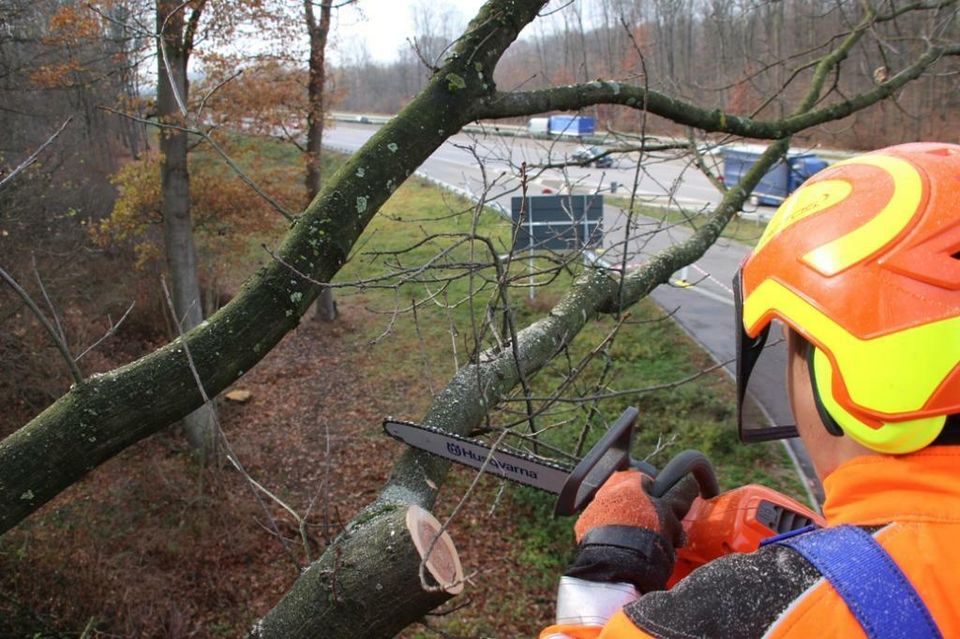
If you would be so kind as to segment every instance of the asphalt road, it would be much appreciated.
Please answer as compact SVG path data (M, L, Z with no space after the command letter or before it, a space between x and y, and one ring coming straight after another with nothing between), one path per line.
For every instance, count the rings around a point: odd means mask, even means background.
M637 171L638 156L634 154L618 159L615 166L606 170L588 167L539 168L562 161L581 145L567 142L547 142L521 138L459 134L451 138L420 167L420 173L444 184L497 203L510 211L510 198L523 192L518 167L527 163L526 191L531 194L568 189L578 192L610 194L612 183L631 185L637 179L637 198L656 203L677 202L690 211L705 210L720 201L720 195L710 182L683 158L644 158L642 171ZM680 275L693 286L661 286L653 292L652 299L673 316L677 323L719 362L732 362L735 357L735 343L731 281L748 249L740 244L723 239ZM604 208L604 259L619 264L626 245L628 263L639 264L656 252L686 239L691 232L684 227L670 226L648 218L637 219L627 235L627 220L619 208L608 206ZM793 423L784 387L785 347L779 340L780 332L774 329L768 342L774 342L758 363L751 380L751 393L767 416L777 424ZM347 152L355 151L379 128L375 125L337 123L325 131L325 144ZM822 502L822 490L800 440L790 440L787 449L808 484L809 492ZM625 188L617 188L617 196L629 197ZM486 184L479 166L481 160L485 166ZM732 375L733 363L726 365Z

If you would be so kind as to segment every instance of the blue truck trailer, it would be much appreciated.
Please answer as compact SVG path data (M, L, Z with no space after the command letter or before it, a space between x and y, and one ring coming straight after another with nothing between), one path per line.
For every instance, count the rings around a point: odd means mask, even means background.
M548 131L550 135L579 137L595 133L595 121L593 117L576 115L549 115Z
M790 151L784 161L779 162L766 173L755 188L750 198L750 203L771 206L777 206L809 177L828 166L827 162L813 153ZM738 183L743 176L756 162L765 150L761 145L726 146L722 151L724 184L729 187Z

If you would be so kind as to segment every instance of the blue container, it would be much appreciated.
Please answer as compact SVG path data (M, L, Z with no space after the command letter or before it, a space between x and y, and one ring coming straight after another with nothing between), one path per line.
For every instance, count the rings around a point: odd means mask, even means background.
M751 203L772 206L777 206L809 177L828 166L827 162L812 153L806 152L789 152L784 161L779 162L766 173L755 188L750 199ZM736 185L759 158L764 151L764 147L741 146L724 148L722 152L724 173L724 182L728 187Z
M594 133L595 129L595 122L594 118L589 116L567 115L554 115L549 117L549 125L548 130L551 135L568 136L573 136L578 137Z

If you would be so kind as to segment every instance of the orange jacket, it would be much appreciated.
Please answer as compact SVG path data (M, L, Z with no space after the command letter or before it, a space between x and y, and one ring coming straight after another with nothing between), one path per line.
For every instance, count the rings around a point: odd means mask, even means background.
M773 639L820 637L865 637L862 629L836 591L799 555L786 547L767 546L752 554L726 556L698 569L669 591L650 592L617 612L605 626L553 626L543 631L539 637L569 637L577 639L636 639L654 637L763 637ZM960 476L960 446L936 446L905 456L862 456L844 464L826 478L824 514L830 526L849 524L868 528L912 583L945 637L960 637L960 608L954 601L960 590Z

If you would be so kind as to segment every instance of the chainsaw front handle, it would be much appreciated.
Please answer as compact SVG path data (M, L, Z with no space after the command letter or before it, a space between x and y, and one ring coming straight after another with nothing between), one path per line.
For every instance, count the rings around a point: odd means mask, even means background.
M628 407L608 431L576 466L564 484L557 500L554 512L554 516L566 516L575 514L588 504L602 485L614 472L629 469L632 465L630 454L633 430L640 411L634 407ZM654 470L650 465L646 464L642 471Z

